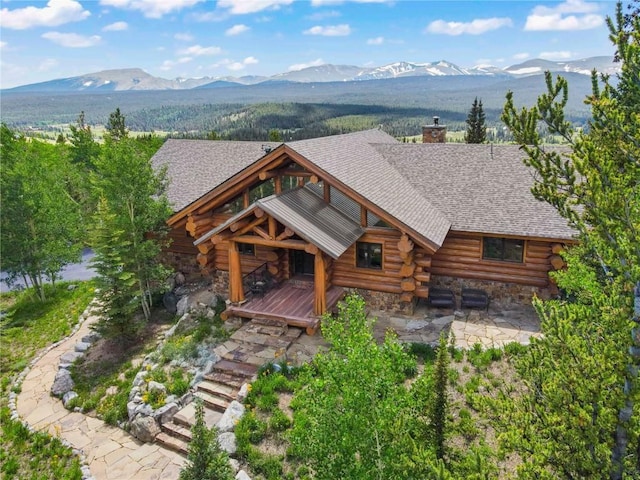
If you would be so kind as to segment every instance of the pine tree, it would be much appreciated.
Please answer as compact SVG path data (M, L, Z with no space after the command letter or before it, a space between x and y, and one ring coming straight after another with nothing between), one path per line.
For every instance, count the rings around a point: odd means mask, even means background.
M125 117L121 113L119 107L115 111L110 114L108 122L106 126L107 134L109 139L116 142L128 136L128 131L126 127L125 121Z
M640 362L632 343L639 340L633 321L633 288L640 280L640 132L640 18L625 19L619 3L615 22L608 18L611 38L623 63L615 84L593 73L593 93L587 100L593 115L587 130L576 134L563 115L569 93L566 80L560 77L554 82L550 73L546 73L547 93L540 97L534 107L517 111L509 91L502 118L527 156L524 162L534 169L538 180L532 190L535 197L551 204L579 233L580 245L566 251L567 270L554 275L567 299L546 302L536 301L535 306L542 320L543 337L535 342L517 367L526 389L521 398L507 400L503 413L507 428L503 438L525 459L521 472L529 477L546 478L634 478L640 468L638 445L640 434L640 393L636 373ZM567 156L543 146L537 127L541 121L550 132L562 136L573 152Z
M444 459L446 444L445 446L447 419L449 404L447 389L449 357L449 351L447 347L447 337L443 332L440 337L435 369L434 382L434 400L431 408L430 417L433 430L436 455L438 459Z
M232 480L234 476L227 454L221 449L217 437L217 431L215 427L210 429L206 426L204 419L203 406L201 401L196 400L196 411L195 415L196 421L191 430L192 438L188 448L188 462L185 467L181 470L179 480Z
M466 122L467 126L467 130L465 136L465 142L471 144L476 144L485 143L487 139L485 120L485 115L483 108L482 100L480 100L476 97L469 112Z

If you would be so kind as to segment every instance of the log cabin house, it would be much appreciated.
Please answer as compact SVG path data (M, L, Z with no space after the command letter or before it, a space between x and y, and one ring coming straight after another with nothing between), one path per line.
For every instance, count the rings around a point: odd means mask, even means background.
M321 313L331 310L345 291L356 290L363 295L372 309L411 312L419 299L428 299L430 287L446 287L459 295L463 286L487 290L493 304L529 301L534 294L545 297L555 294L547 272L563 265L558 253L576 234L551 206L534 199L530 191L534 174L522 163L523 155L518 146L433 143L404 144L378 129L285 143L185 140L169 139L152 159L156 168L166 167L170 182L167 194L176 212L168 220L172 242L165 253L168 262L187 275L211 278L213 291L229 299L225 315L273 317L316 331ZM261 289L268 280L275 288Z

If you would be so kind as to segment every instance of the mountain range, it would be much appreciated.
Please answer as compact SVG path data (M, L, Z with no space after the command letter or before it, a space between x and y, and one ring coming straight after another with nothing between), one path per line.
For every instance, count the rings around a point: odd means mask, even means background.
M2 92L56 92L60 93L83 92L92 93L116 91L186 90L193 89L221 88L234 86L292 82L299 83L332 82L353 82L427 76L439 77L448 76L488 76L510 78L517 78L540 74L545 71L583 74L590 75L593 68L601 73L614 74L620 71L620 66L607 56L600 56L571 61L557 62L539 59L534 59L504 68L487 65L479 65L469 68L463 68L444 60L428 63L398 62L378 67L363 68L355 66L326 64L278 74L268 77L259 76L182 78L168 79L153 76L138 68L109 70L73 77L58 79L6 89Z

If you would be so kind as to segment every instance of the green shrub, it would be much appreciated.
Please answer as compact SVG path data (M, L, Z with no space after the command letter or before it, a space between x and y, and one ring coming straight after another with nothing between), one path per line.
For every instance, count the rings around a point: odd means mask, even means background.
M291 419L280 409L278 408L274 410L272 415L269 419L269 429L275 432L281 432L286 430L291 427L292 423Z
M169 393L173 395L180 396L184 395L188 391L190 386L190 382L188 377L184 373L181 369L176 369L171 372L171 378L167 386Z
M436 353L434 348L431 345L423 343L409 343L409 352L417 357L422 359L425 363L429 362L430 363L434 361L436 357Z
M267 429L267 424L256 417L254 412L250 411L245 413L236 426L235 431L237 443L238 454L245 459L249 452L251 444L257 444L264 439Z
M509 356L518 357L524 354L528 350L528 346L521 344L517 342L512 342L504 346L504 352Z

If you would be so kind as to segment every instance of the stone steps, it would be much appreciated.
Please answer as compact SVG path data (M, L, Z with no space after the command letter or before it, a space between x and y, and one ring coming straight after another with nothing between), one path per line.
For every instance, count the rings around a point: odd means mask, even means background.
M197 384L197 390L205 392L230 402L236 398L238 392L238 388L221 382L211 381L206 379Z
M156 436L155 441L160 444L167 448L187 456L188 450L188 443L178 438L172 436L164 432L161 432Z
M250 379L257 373L258 367L254 365L222 359L220 361L213 365L212 372L219 372L231 375L242 377L246 379Z
M215 372L215 371L204 375L204 380L209 382L222 384L234 387L238 389L247 381L246 377L239 376L222 372Z
M190 442L192 438L191 430L185 426L179 425L173 422L162 424L161 428L166 434L184 441L186 442Z
M213 349L220 359L196 386L195 396L203 401L205 422L208 427L216 426L228 406L236 398L241 387L255 377L260 366L270 361L275 361L278 353L284 353L291 343L301 335L302 329L288 326L283 322L266 319L254 319L235 331L229 340ZM195 422L195 403L191 402L174 415L173 421L162 425L162 431L156 438L157 442L175 451L186 454L188 444L191 439L191 429Z
M201 390L197 390L194 395L202 400L205 406L222 413L224 413L230 402L219 397L215 395L213 395Z

